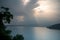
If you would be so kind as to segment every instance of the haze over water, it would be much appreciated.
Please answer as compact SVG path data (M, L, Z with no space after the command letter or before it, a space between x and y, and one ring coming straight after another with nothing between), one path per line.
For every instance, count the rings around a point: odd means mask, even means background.
M25 26L14 26L16 27L12 26L9 26L6 28L12 30L12 34L13 36L17 34L22 34L23 35L25 40L60 40L60 30L55 30L49 29L45 27L33 27L27 26L29 27Z
M4 6L10 8L10 12L12 13L14 18L12 19L14 20L12 20L10 25L36 25L43 26L47 26L55 24L60 23L60 0L0 0L0 6ZM34 26L36 27L28 26L8 26L8 28L6 28L12 30L12 33L11 33L13 36L17 34L22 34L24 36L25 40L60 40L60 30L55 30L49 29L45 27L38 27Z

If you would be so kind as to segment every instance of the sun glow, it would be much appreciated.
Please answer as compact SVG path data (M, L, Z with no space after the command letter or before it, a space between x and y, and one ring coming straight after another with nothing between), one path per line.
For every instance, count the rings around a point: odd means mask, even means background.
M23 22L24 20L24 16L17 16L17 21L19 22Z
M39 24L41 19L45 19L51 21L52 15L54 14L50 13L51 11L50 7L51 3L50 5L49 1L39 0L34 4L39 6L36 6L36 7L32 9L33 14L38 24Z
M36 4L40 5L36 7L36 9L44 11L48 8L47 2L43 1L38 1Z
M55 19L56 18L55 14L56 16L55 12L56 14L56 10L53 9L55 9L52 4L54 4L50 2L46 0L47 1L42 1L38 0L38 1L34 4L39 6L36 6L36 7L32 9L33 13L34 16L37 21L41 19L39 18L43 18L46 19L50 21Z
M35 5L39 5L37 7L33 8L33 13L35 14L32 14L36 17L40 17L41 16L40 12L41 13L48 11L49 6L46 1L37 1Z
M30 1L31 0L22 0L24 6L28 4Z
M50 1L42 1L38 0L35 4L35 5L39 5L38 6L32 9L33 13L33 16L34 14L35 18L39 18L37 17L41 18L39 17L46 18L51 19L49 18L53 17L53 11L52 13L53 10L51 8L51 3L48 2Z

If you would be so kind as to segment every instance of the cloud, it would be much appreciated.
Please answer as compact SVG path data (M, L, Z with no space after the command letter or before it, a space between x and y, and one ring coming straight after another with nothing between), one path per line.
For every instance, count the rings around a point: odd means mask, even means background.
M23 24L27 24L28 26L29 24L37 24L37 19L39 23L39 25L42 25L43 26L43 25L49 25L60 22L59 20L60 20L60 11L59 11L60 9L59 9L60 7L59 6L60 1L57 0L29 0L29 2L28 1L26 2L27 3L26 6L24 7L23 3L22 3L22 0L0 0L0 2L1 4L0 5L3 5L3 6L9 7L11 12L14 16L13 22L11 24L17 23L16 24L21 24L17 22L17 19L20 21L20 18L19 17L17 18L17 16L24 16L24 23ZM37 1L38 2L38 1L43 1L45 2L48 4L52 7L49 10L46 11L46 10L45 11L41 11L41 13L38 13L36 14L32 12L32 9L36 8L38 5L35 5ZM39 17L35 17L35 16L39 16ZM46 1L48 1L46 2ZM34 16L34 15L36 15ZM25 1L24 1L25 2ZM47 2L48 2L48 3ZM35 11L36 12L36 11ZM16 17L15 16L16 16Z
M17 16L17 18L16 18L18 22L23 22L24 20L24 16Z
M30 1L31 0L22 0L23 5L26 6Z

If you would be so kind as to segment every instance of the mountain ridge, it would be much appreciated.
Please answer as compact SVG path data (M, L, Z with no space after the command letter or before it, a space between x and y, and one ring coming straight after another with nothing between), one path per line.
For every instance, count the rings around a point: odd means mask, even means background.
M47 27L47 28L52 29L60 30L60 23L56 24L55 24Z

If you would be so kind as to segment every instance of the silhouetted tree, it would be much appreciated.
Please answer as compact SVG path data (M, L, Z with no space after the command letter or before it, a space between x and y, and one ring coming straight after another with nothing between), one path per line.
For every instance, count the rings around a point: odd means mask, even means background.
M23 35L21 35L17 34L14 38L13 36L13 40L24 40L24 39Z
M0 40L20 40L24 40L24 37L22 35L18 35L18 34L14 37L12 38L14 39L12 39L10 33L12 32L10 30L6 30L6 28L4 24L5 23L10 23L11 19L13 19L13 15L9 12L9 8L3 7L0 8L4 10L2 11L0 11Z
M3 7L0 8L4 10L2 11L0 11L0 40L11 40L11 34L10 36L11 31L10 30L6 30L6 28L4 24L4 21L6 23L10 23L11 19L13 19L13 15L9 12L9 8Z

